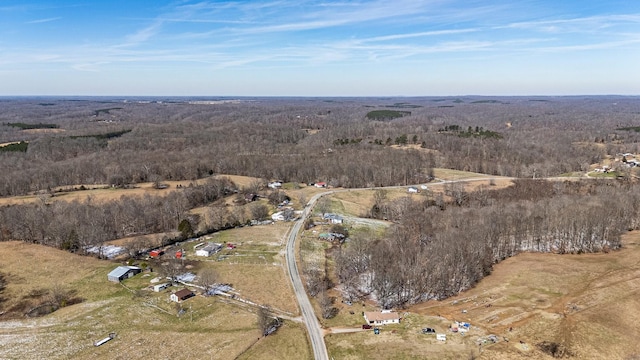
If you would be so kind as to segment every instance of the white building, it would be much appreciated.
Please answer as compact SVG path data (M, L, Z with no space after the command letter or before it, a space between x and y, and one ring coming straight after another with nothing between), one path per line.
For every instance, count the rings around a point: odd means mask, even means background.
M223 245L219 243L208 243L207 245L203 247L196 250L196 256L202 256L207 257L218 252L222 249Z
M171 286L171 283L161 283L163 284L158 284L153 286L153 291L155 292L159 292Z
M276 181L268 183L268 187L274 189L278 189L282 187L282 183L279 181Z
M400 323L401 318L399 314L395 312L388 310L384 310L380 312L364 312L364 317L367 324L373 325L377 325L396 324Z

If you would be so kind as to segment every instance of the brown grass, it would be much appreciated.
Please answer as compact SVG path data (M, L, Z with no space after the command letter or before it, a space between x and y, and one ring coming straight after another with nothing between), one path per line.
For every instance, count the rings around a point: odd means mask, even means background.
M514 340L486 347L483 358L491 359L546 359L546 356L532 346L545 340L566 345L576 357L582 359L623 359L635 354L640 354L640 344L636 341L640 336L640 331L637 326L640 316L637 311L640 307L640 232L632 232L624 236L625 249L607 254L563 255L524 253L509 259L495 266L493 274L484 279L474 288L454 298L439 302L434 301L412 307L411 311L427 315L439 314L448 318L469 321L491 333ZM519 347L519 339L528 344L526 351Z
M8 283L7 287L2 295L6 300L2 307L3 311L13 308L22 302L29 301L24 299L32 291L38 289L50 289L57 285L77 289L78 295L88 300L96 300L104 298L108 293L102 289L94 289L92 285L87 286L87 281L93 281L104 278L106 281L106 274L113 269L114 265L110 262L84 256L74 255L64 251L52 248L15 241L0 243L0 271L7 277Z
M473 178L492 178L493 176L485 174L450 169L438 168L433 168L434 176L439 179L448 180L457 180Z
M241 355L237 359L271 359L275 360L286 359L299 359L301 360L314 358L310 350L310 345L307 339L306 330L302 324L287 322L274 334L260 339L254 345Z
M232 181L240 188L247 187L249 186L256 181L257 181L261 180L259 178L244 176L220 174L222 175L216 175L216 178L228 178Z
M178 185L185 187L192 183L200 184L208 180L206 178L193 181L189 180L177 181L162 181L162 183L170 186L166 189L155 189L152 182L142 183L135 184L134 188L129 189L111 188L106 185L84 185L89 190L76 190L82 185L63 186L54 189L55 193L53 197L49 197L45 200L48 202L61 200L70 202L76 200L82 201L90 197L96 202L116 200L123 196L137 197L146 195L159 196L165 196L171 192L179 190ZM35 194L30 195L0 198L0 206L30 203L41 201L41 197ZM226 175L217 175L216 177L226 177L231 179L237 186L242 187L247 186L258 179L244 176Z
M59 133L67 131L65 129L55 128L48 128L46 129L29 129L21 130L22 132L32 134L55 133Z
M7 298L6 306L11 306L23 296L33 290L59 283L76 290L86 300L82 303L64 308L42 318L0 321L0 345L2 358L15 359L131 359L154 358L188 358L194 356L201 358L235 359L248 349L262 353L261 343L252 346L259 335L256 324L255 310L251 307L229 304L216 297L212 298L196 297L184 302L183 307L188 312L179 318L144 304L149 303L175 314L175 304L168 302L169 290L159 294L143 289L138 297L121 285L108 282L105 275L117 265L111 262L76 255L42 246L15 242L2 242L0 246L0 271L8 275L9 284L4 294ZM267 298L269 291L277 291L286 294L288 282L281 267L256 267L252 273L245 268L229 266L230 278L247 276L254 287L264 289L264 303L278 302L277 307L288 301L284 295ZM268 352L270 358L294 359L307 357L306 336L298 324L285 323L283 330L262 341L267 348L276 346ZM144 274L125 281L124 285L134 290L148 288L152 274ZM117 332L117 338L100 347L94 347L93 342L107 336L111 332Z

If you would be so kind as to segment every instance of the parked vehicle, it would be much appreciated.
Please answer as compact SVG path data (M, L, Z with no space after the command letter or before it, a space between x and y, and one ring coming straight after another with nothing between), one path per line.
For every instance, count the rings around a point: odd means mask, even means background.
M434 334L436 333L435 329L427 327L425 328L423 328L422 331L423 334Z
M372 329L372 326L367 324L363 324L362 327L362 329Z

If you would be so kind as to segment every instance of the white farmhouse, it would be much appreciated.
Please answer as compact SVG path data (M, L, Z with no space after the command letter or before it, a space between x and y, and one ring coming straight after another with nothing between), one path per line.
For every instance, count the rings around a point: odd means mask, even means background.
M395 312L388 310L384 310L379 312L364 312L364 317L367 324L373 325L377 325L396 324L400 323L401 318L399 314Z

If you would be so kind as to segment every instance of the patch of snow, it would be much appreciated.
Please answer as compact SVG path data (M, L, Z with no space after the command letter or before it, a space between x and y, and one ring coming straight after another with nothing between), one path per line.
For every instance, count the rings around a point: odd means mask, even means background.
M101 255L109 259L113 259L113 258L126 252L126 249L123 247L112 245L105 245L101 246L95 246L84 249L89 253Z
M196 275L192 273L188 272L186 273L180 274L175 277L175 278L177 281L186 282L191 282L195 281L196 277Z

